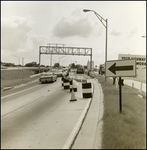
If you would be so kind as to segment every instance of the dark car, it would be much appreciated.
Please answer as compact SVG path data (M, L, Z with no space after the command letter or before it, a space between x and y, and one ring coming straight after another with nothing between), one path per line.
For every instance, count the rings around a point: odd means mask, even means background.
M84 74L84 69L82 68L78 68L76 72L78 74Z

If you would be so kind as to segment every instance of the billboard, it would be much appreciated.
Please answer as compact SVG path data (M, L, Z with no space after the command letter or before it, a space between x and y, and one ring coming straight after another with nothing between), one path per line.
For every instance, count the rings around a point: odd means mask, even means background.
M121 60L132 60L130 59L136 60L136 66L137 72L136 70L137 74L136 72L137 76L135 78L138 80L142 81L146 81L146 55L139 55L125 54L118 54L118 59Z

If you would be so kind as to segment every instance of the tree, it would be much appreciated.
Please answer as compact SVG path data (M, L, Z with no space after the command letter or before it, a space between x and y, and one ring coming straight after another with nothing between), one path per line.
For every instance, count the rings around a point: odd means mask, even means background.
M2 63L3 66L10 67L14 67L16 65L13 63L4 63L6 62Z
M40 67L45 67L45 65L40 65Z
M73 64L72 62L71 67L71 68L75 68L76 67L74 62Z
M60 66L60 64L59 63L55 63L54 66L55 69L56 67L59 68Z
M40 65L36 63L38 62L32 62L30 63L25 64L26 67L38 67Z

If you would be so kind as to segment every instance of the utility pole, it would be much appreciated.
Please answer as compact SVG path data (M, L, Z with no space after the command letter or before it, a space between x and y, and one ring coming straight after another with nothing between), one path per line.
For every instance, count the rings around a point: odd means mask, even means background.
M22 67L24 64L24 58L22 58Z

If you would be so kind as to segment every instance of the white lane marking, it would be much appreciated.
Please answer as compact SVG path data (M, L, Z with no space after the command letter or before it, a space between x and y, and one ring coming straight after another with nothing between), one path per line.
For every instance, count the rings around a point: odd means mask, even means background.
M1 99L12 96L13 95L26 91L34 88L38 86L42 86L41 85L37 85L35 86L24 90L14 93L12 93L12 94L1 97Z

